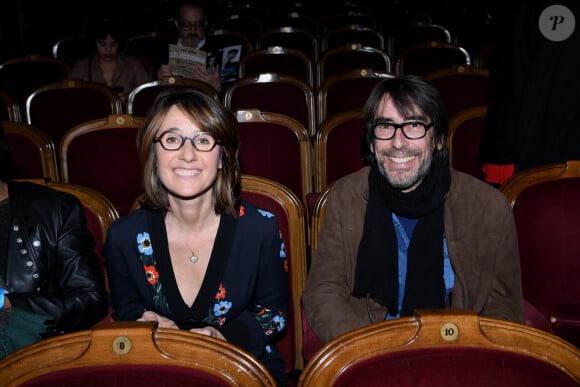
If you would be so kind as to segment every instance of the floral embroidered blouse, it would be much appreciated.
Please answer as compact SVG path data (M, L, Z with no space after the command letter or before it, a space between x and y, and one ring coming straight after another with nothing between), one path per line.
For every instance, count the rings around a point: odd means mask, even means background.
M179 291L171 263L163 212L141 209L123 217L110 226L103 252L105 259L113 306L113 319L117 321L130 321L138 319L147 309L173 320L182 330L211 325L220 331L227 340L251 352L276 374L283 373L284 363L274 343L285 332L288 304L288 280L285 248L274 215L247 203L240 205L240 216L236 219L228 215L222 215L208 267L199 293L191 308L184 302Z

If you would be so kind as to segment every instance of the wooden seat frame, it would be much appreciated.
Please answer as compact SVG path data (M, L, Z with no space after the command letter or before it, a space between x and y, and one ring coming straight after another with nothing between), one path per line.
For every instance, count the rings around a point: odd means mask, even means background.
M531 358L544 362L565 373L580 384L580 350L569 343L549 333L517 323L477 316L473 311L453 309L441 310L417 310L414 317L405 317L384 321L349 332L329 342L308 362L301 375L298 387L323 386L330 386L352 367L370 360L377 355L421 349L468 348L499 351Z
M44 340L24 348L14 353L0 361L0 371L4 387L14 387L52 373L75 369L97 367L120 368L120 374L125 366L143 366L144 372L147 366L156 367L173 366L181 368L189 368L221 380L224 384L234 386L276 386L275 381L265 367L255 357L227 341L179 329L159 328L155 322L110 322L98 324L94 329L67 334Z

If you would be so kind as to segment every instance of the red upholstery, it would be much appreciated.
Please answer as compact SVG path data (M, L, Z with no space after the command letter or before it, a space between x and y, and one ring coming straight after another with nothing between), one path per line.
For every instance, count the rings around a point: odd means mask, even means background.
M248 352L226 341L183 330L168 328L160 328L156 322L131 322L101 322L90 330L73 332L49 338L23 348L0 360L1 383L3 387L39 386L60 387L111 387L158 386L162 387L187 386L248 386L263 387L275 385L275 380L262 363Z
M522 324L476 315L473 311L465 309L441 309L415 310L414 316L382 321L346 332L325 344L306 364L301 374L299 382L300 387L334 386L429 387L471 387L508 386L513 387L580 386L580 351L568 342L551 334Z
M352 71L339 74L326 79L321 86L318 92L318 122L319 124L328 118L336 114L350 110L357 109L362 109L374 86L386 78L394 76L393 74L385 72L378 72L371 69L358 69Z
M217 92L212 86L205 82L199 80L189 79L185 79L178 76L170 76L160 80L153 81L138 86L129 93L127 107L128 114L140 117L145 117L148 113L157 95L167 89L174 88L190 88L200 91L217 100L218 96Z
M289 237L288 219L282 206L274 202L270 199L260 194L244 191L242 191L241 196L242 199L272 213L276 216L280 230L286 249L287 256L290 257L289 270L289 282L292 282L292 267L291 260L292 254ZM293 371L293 361L296 356L296 349L294 345L296 331L293 322L293 318L289 316L288 320L286 336L279 341L276 345L281 352L285 360L287 374ZM293 310L292 297L289 298L289 311Z
M128 214L135 199L141 193L141 171L137 154L136 137L143 119L126 115L112 115L107 118L86 122L73 128L63 139L61 150L61 161L62 181L89 187L104 195L113 203L121 215Z
M314 356L314 355L324 344L318 337L314 332L310 326L307 320L304 312L302 302L301 304L301 308L303 340L303 355L306 362Z
M241 144L239 154L242 173L264 177L279 182L289 188L301 199L305 194L302 189L301 158L300 144L297 140L295 133L281 125L272 123L257 123L242 123L240 130Z
M187 387L191 386L202 387L230 386L219 378L210 374L191 368L163 365L147 364L145 365L117 365L84 367L64 370L51 373L41 376L23 383L20 387L133 387L137 386L144 387L157 387L161 386L174 387Z
M73 143L69 146L67 158L68 166L68 182L90 187L104 194L114 203L120 214L127 214L134 200L141 191L141 176L136 145L137 128L119 128L113 133L106 131L99 131L87 133L75 139Z
M506 386L515 387L578 386L576 381L557 368L539 360L516 354L489 349L476 348L472 349L447 347L448 348L428 348L409 350L377 356L355 365L342 374L332 386L399 387L475 387Z
M321 191L329 184L346 175L359 169L365 165L365 157L368 151L366 145L364 120L361 110L355 110L337 114L327 120L322 124L314 142L315 156L315 191Z
M289 305L289 315L286 336L279 341L277 345L285 360L288 384L294 384L296 371L302 369L303 364L302 351L302 331L300 307L300 300L306 277L306 227L303 210L298 198L286 188L272 181L253 176L243 175L242 184L241 198L275 215L284 243L288 260L288 270L290 290Z
M525 299L546 316L556 320L552 322L552 332L580 346L580 262L580 220L580 178L567 178L543 183L529 187L519 194L513 208L517 228L522 266L522 282Z
M429 73L426 76L439 91L446 105L448 116L450 117L468 108L485 105L487 104L489 77L489 70L476 68L470 65L459 65Z
M478 158L478 152L485 123L486 105L466 109L451 117L449 124L448 148L450 155L450 162L452 167L458 170L469 174L480 179L484 179L483 165Z
M315 125L314 96L312 89L306 82L293 78L272 73L263 73L259 75L240 79L229 87L224 94L224 105L232 110L258 109L264 112L269 112L283 114L293 118L302 124L312 135Z
M112 114L116 114L120 112L116 93L104 85L92 82L83 82L76 80L68 80L61 83L53 83L35 91L28 97L26 111L26 123L40 127L48 134L58 148L63 137L73 127L86 121L102 118Z

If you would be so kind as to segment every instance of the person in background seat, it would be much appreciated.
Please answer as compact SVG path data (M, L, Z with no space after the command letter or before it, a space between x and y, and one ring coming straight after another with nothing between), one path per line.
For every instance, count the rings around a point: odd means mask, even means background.
M136 87L140 85L151 81L152 77L148 72L143 64L139 59L122 54L121 47L123 43L122 24L113 20L102 20L95 25L92 35L95 44L96 54L90 57L77 60L74 64L69 73L68 77L105 84L117 92L123 105L126 105L127 99L130 92Z
M105 317L108 311L109 301L98 259L94 252L94 239L87 225L86 215L80 201L74 196L33 183L13 181L10 145L0 125L0 359L22 347L52 336L70 332L88 329Z
M202 1L198 0L187 0L181 2L178 7L175 17L175 22L179 35L176 44L204 51L211 49L205 45L206 41L206 32L208 27L207 10L206 4ZM218 63L213 71L208 70L207 66L201 65L193 66L191 78L203 81L211 85L220 93L222 89L222 84L220 80L220 66ZM157 75L159 79L172 75L172 69L170 64L160 65Z

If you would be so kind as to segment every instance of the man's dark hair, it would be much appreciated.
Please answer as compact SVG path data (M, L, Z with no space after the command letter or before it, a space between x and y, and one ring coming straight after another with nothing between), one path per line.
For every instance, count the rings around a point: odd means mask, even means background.
M372 133L376 111L382 99L385 94L390 95L393 102L396 108L403 117L412 117L414 114L414 107L416 107L433 120L434 140L442 142L442 148L434 150L434 157L448 161L448 153L446 144L446 140L448 132L448 119L447 110L443 100L439 92L429 81L422 77L413 75L389 78L382 81L374 87L364 107L364 115L367 138L367 142L370 146L373 140Z

